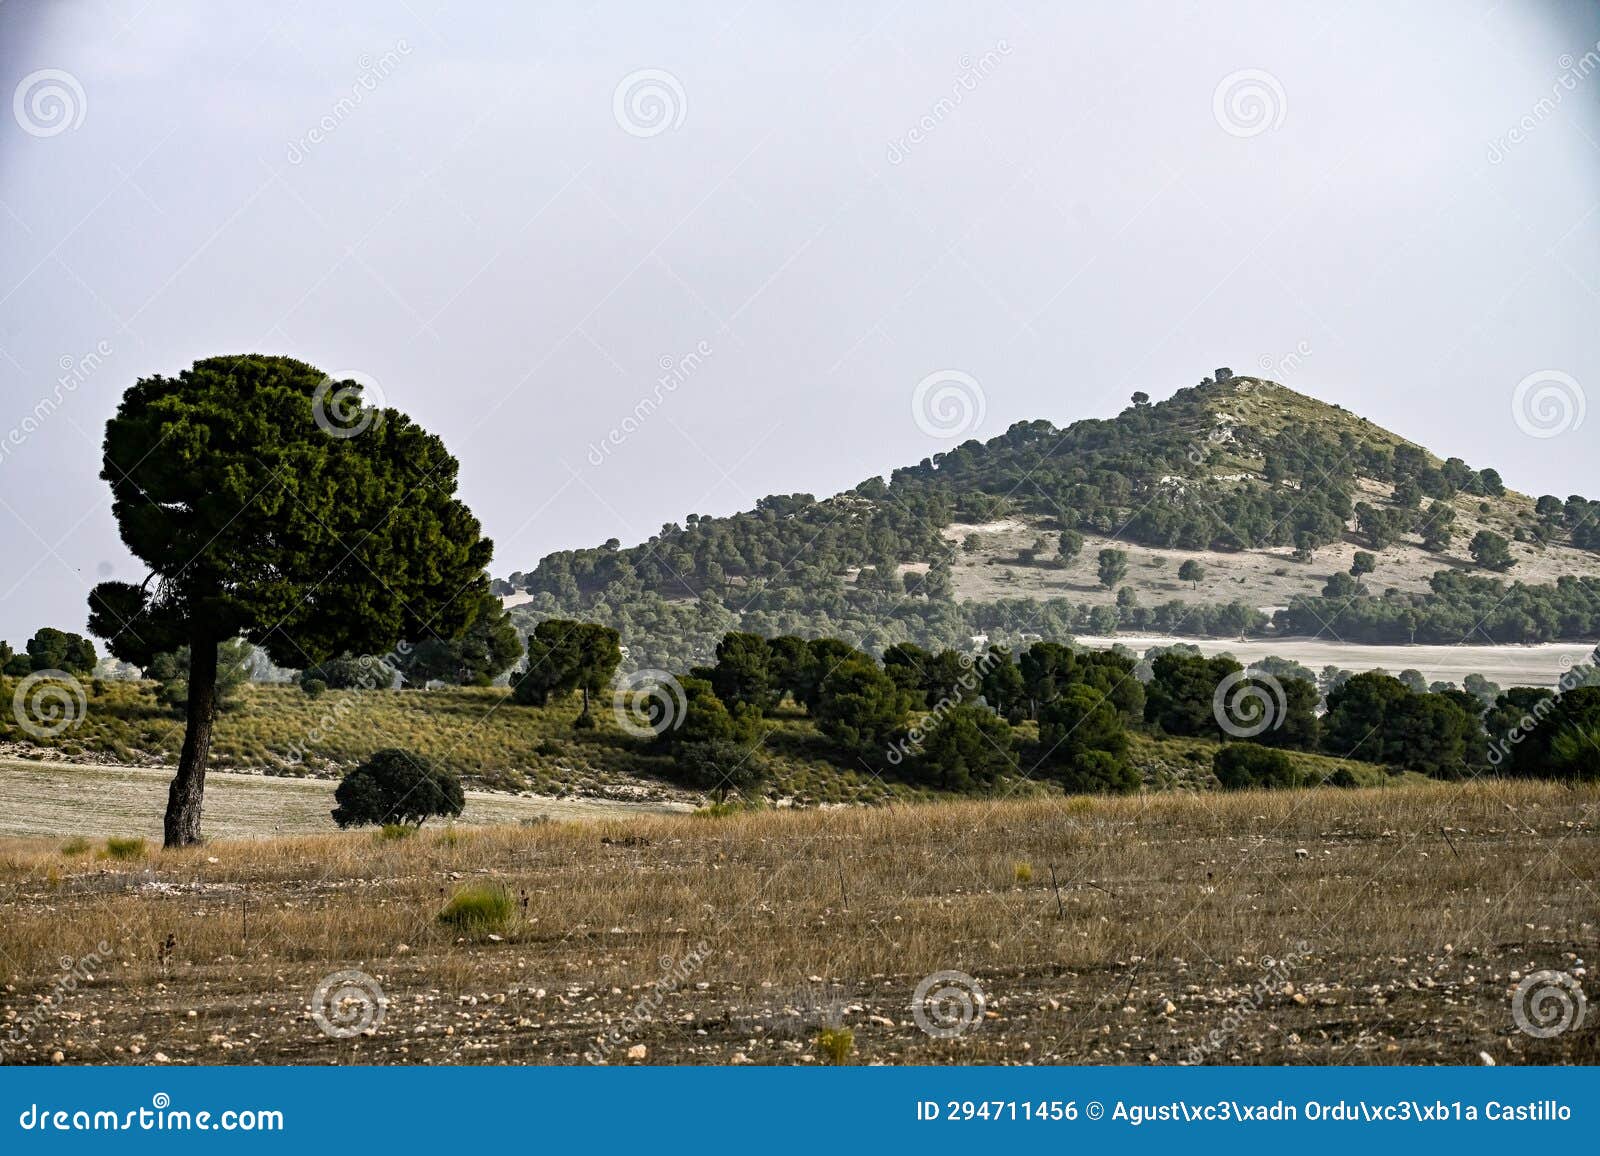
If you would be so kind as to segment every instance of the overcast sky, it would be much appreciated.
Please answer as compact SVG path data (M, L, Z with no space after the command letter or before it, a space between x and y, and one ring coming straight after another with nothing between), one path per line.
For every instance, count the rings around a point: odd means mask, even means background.
M1136 388L1161 398L1225 364L1339 403L1443 453L1499 468L1516 489L1600 495L1596 412L1578 427L1578 403L1600 388L1600 7L1589 0L1075 5L1020 3L479 4L61 3L0 5L0 79L12 100L0 137L0 633L18 646L41 623L82 629L87 589L103 576L143 577L118 540L98 462L102 427L127 384L216 353L279 352L374 381L387 401L439 433L461 460L464 495L495 540L498 577L559 548L641 539L690 512L726 514L769 492L833 492L1011 422L1113 415ZM662 365L687 367L665 388Z

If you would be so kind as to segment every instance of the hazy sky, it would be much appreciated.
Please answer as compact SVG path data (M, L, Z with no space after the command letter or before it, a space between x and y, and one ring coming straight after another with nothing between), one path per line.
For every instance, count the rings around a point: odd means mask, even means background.
M375 381L386 400L441 434L461 460L464 495L496 541L499 577L562 547L641 539L689 512L728 513L769 492L829 493L952 446L938 422L987 438L1019 419L1110 416L1136 388L1160 398L1225 364L1340 403L1439 451L1498 468L1516 489L1600 495L1595 412L1579 427L1577 403L1600 388L1600 6L1588 1L1058 4L784 3L541 5L102 2L37 4L0 6L0 254L0 632L18 646L41 623L81 629L87 589L103 575L143 576L119 542L98 468L102 427L128 383L217 353L280 352ZM934 386L983 403L913 414L919 382L942 371ZM664 389L662 364L690 366Z

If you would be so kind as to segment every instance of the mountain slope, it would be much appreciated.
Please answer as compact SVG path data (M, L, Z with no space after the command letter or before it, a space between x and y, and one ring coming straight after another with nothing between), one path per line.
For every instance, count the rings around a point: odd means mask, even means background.
M1196 635L1321 631L1354 641L1525 641L1600 634L1600 505L1578 497L1533 499L1506 489L1498 474L1429 451L1354 414L1271 382L1219 372L1153 406L1140 395L1117 418L1081 420L1062 430L1045 421L1019 423L988 443L975 440L826 500L800 494L766 497L750 512L667 525L645 544L558 552L500 586L502 594L527 592L515 614L525 627L550 615L586 618L618 626L634 664L664 666L704 658L725 630L836 636L875 651L896 641L965 646L979 633L999 642L1129 629ZM1510 570L1482 566L1468 547L1481 532L1506 540ZM1125 574L1100 577L1099 553L1110 548L1125 553ZM1359 550L1372 555L1376 568L1362 580L1330 578L1349 570ZM1084 542L1075 558L1060 554L1063 532ZM1204 577L1178 575L1185 561L1199 563Z

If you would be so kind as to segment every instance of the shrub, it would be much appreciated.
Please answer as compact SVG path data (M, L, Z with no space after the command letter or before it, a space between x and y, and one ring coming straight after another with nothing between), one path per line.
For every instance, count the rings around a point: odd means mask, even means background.
M1140 783L1138 772L1123 758L1103 750L1075 750L1067 762L1058 765L1051 773L1067 794L1129 794L1138 790Z
M300 683L301 688L307 697L314 699L321 697L328 689L327 682L319 678L306 678Z
M1016 883L1025 885L1032 881L1034 873L1030 863L1023 861L1019 861L1013 864L1013 875Z
M334 795L338 804L331 814L340 828L368 824L411 823L418 827L433 815L459 816L464 808L464 793L458 775L435 765L423 755L394 748L379 750L344 777Z
M417 828L403 824L387 823L382 826L376 835L382 841L398 841L412 836Z
M1283 752L1249 743L1229 743L1220 748L1213 757L1213 770L1224 788L1239 789L1255 787L1276 788L1288 788L1298 786L1302 780L1291 758Z
M821 1030L817 1038L817 1046L826 1062L837 1066L846 1063L854 1045L853 1030L843 1027L826 1027Z
M106 840L106 857L117 860L137 860L145 857L147 849L146 839L138 837L111 837Z
M70 857L80 855L90 851L91 843L83 837L73 837L64 842L60 850L62 855Z
M509 925L515 910L515 899L505 887L497 883L469 884L454 895L439 914L438 921L465 934L475 936L503 932Z

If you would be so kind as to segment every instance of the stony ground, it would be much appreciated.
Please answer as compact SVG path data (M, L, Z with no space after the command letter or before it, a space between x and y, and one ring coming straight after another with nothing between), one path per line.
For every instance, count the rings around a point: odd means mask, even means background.
M1596 1019L1543 1040L1517 1030L1513 994L1524 975L1550 968L1588 985L1600 927L1600 790L1481 782L1410 789L991 802L697 818L666 817L423 833L397 841L365 833L233 843L122 861L55 841L0 841L0 959L6 1060L24 1063L713 1063L1495 1063L1600 1062ZM459 891L499 884L511 900L503 920L471 929L445 925L438 915Z

